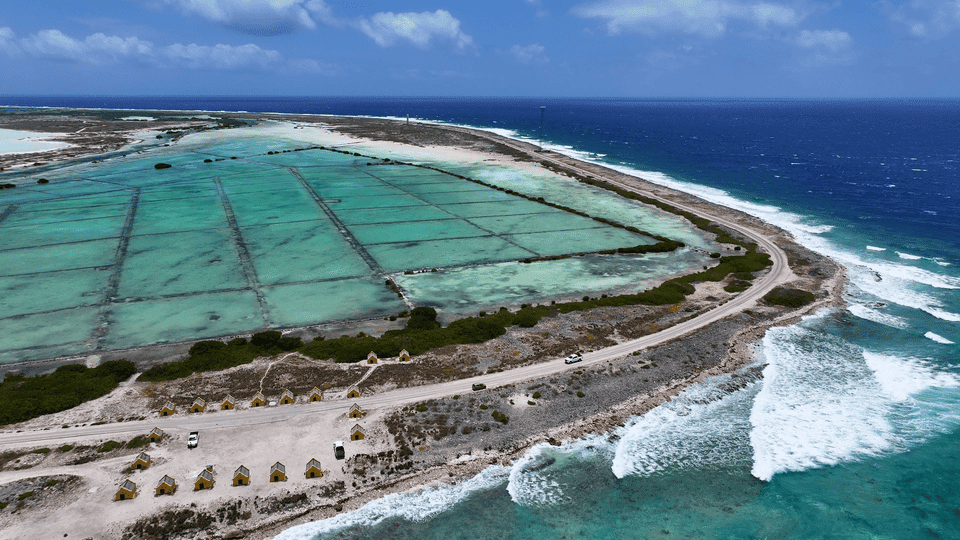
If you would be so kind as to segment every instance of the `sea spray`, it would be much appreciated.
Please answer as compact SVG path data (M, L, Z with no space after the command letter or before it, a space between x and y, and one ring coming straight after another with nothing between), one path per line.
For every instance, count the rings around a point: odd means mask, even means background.
M750 458L748 433L749 429L748 415L756 387L752 384L728 394L724 389L730 378L726 374L689 388L675 398L632 420L620 430L621 438L612 462L612 471L619 479L631 475L649 475L672 468L698 468L713 465L727 465L747 462Z
M859 347L825 331L818 326L829 313L825 310L814 316L804 318L802 324L769 330L762 341L762 356L767 363L763 371L762 387L755 400L750 416L751 430L750 439L753 450L753 475L762 480L769 480L777 473L835 464L864 455L876 455L892 446L895 436L885 413L888 400L883 397L878 384L865 364Z
M510 469L506 467L491 466L472 478L448 487L436 488L425 488L417 493L407 494L391 494L379 499L374 500L357 510L339 515L325 520L309 523L288 529L276 536L273 540L311 540L322 535L357 527L366 528L374 526L390 518L398 518L413 521L422 521L437 515L451 508L470 494L503 485L508 476Z

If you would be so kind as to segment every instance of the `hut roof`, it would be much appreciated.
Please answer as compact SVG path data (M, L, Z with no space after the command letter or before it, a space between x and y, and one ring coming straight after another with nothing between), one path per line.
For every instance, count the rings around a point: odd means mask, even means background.
M250 473L249 469L242 465L236 469L234 476L235 477L239 475L243 475L249 477Z
M410 356L409 352L405 349L403 349L399 354L399 356L404 356L402 355Z
M266 401L266 399L264 395L260 392L258 392L254 395L253 400L259 399L258 398L261 400Z
M161 436L163 435L163 431L158 428L159 427L155 427L151 430L150 434L155 434Z
M204 399L197 397L193 403L195 405L207 406L206 405L206 403Z
M278 462L277 462L271 467L270 471L271 473L275 471L279 471L285 474L285 467L282 463Z
M316 467L317 469L321 469L321 465L319 461L314 458L307 462L306 467L308 470L312 467Z
M164 475L161 479L158 485L158 487L163 485L167 485L172 487L176 485L176 481L171 477L168 475Z
M354 403L350 408L349 411L352 412L355 410L361 410L360 406L358 404Z
M195 475L196 480L204 479L211 482L213 481L213 477L211 472L205 469L203 469Z
M286 397L294 398L294 395L289 389L285 389L281 395L281 398Z
M358 424L354 426L351 431L354 432L358 431L362 433L364 433L364 429Z
M223 400L224 402L235 403L235 398L231 395L227 395Z
M120 489L125 489L135 493L136 490L136 483L135 483L129 479L127 479L120 485Z
M359 393L359 389L356 385L352 385L354 386L349 387L347 391L349 393L352 391L357 391L355 392Z
M163 408L166 409L176 410L175 409L175 407L173 403L168 401L169 402L166 402Z
M141 452L137 457L137 461L143 461L150 464L151 458L148 454L144 453L146 452Z
M367 358L377 358L377 356L375 352L371 351L368 355Z

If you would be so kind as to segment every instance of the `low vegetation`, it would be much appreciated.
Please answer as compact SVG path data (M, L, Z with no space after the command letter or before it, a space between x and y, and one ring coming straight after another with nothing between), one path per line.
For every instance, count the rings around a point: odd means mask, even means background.
M136 371L135 364L125 360L107 361L96 368L88 368L83 365L71 365L63 366L50 374L28 377L8 373L0 384L0 425L4 425L19 422L69 409L87 401L101 397L114 390L120 383L133 375Z
M763 297L764 301L770 304L794 308L801 307L811 303L817 298L813 293L799 289L782 287L777 287Z
M301 339L294 337L283 337L279 331L268 331L254 334L249 342L244 338L237 338L226 343L219 341L202 341L195 344L189 349L189 356L185 361L163 363L145 371L138 379L145 381L167 381L185 377L197 372L217 371L226 369L250 362L255 358L299 349L302 345Z

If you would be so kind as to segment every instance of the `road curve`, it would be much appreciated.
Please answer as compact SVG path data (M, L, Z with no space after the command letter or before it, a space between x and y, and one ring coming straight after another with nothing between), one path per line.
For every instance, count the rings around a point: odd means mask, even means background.
M395 408L426 400L471 393L472 383L484 383L490 390L497 387L550 376L607 361L679 338L746 309L781 282L788 280L791 275L786 254L772 240L755 230L720 216L657 196L629 185L606 178L546 154L537 154L538 158L576 172L661 201L710 220L744 235L752 240L771 256L772 265L766 274L756 279L751 287L729 301L693 318L653 334L585 354L582 363L567 365L560 359L460 380L395 390L356 399L327 401L296 405L205 413L65 429L60 428L0 434L0 448L12 448L42 445L57 445L79 440L146 434L155 425L170 433L198 430L225 429L282 422L323 412L341 410L345 412L354 402L366 409L389 407ZM521 144L481 132L444 126L450 129L463 130L524 152L529 152Z

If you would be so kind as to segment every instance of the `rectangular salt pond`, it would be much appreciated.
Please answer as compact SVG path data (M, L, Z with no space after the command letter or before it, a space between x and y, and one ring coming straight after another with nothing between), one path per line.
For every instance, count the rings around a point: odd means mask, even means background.
M404 287L409 301L455 314L488 305L656 282L657 275L700 266L702 257L687 250L644 257L593 257L528 264L513 261L538 256L593 251L653 243L652 239L436 171L320 150L264 154L307 146L300 142L241 138L232 142L164 149L97 164L85 164L45 174L52 182L39 186L29 179L19 188L0 192L0 323L8 330L0 345L0 363L222 336L271 328L386 316L409 308L383 281L393 278ZM610 194L575 186L553 187L562 181L537 182L521 174L508 175L470 167L476 177L493 178L512 189L631 224L662 222L664 214L627 202L609 203ZM674 221L665 229L707 243ZM441 268L440 272L406 276L403 271ZM170 169L154 169L159 162L172 164ZM241 129L221 137L239 136Z

